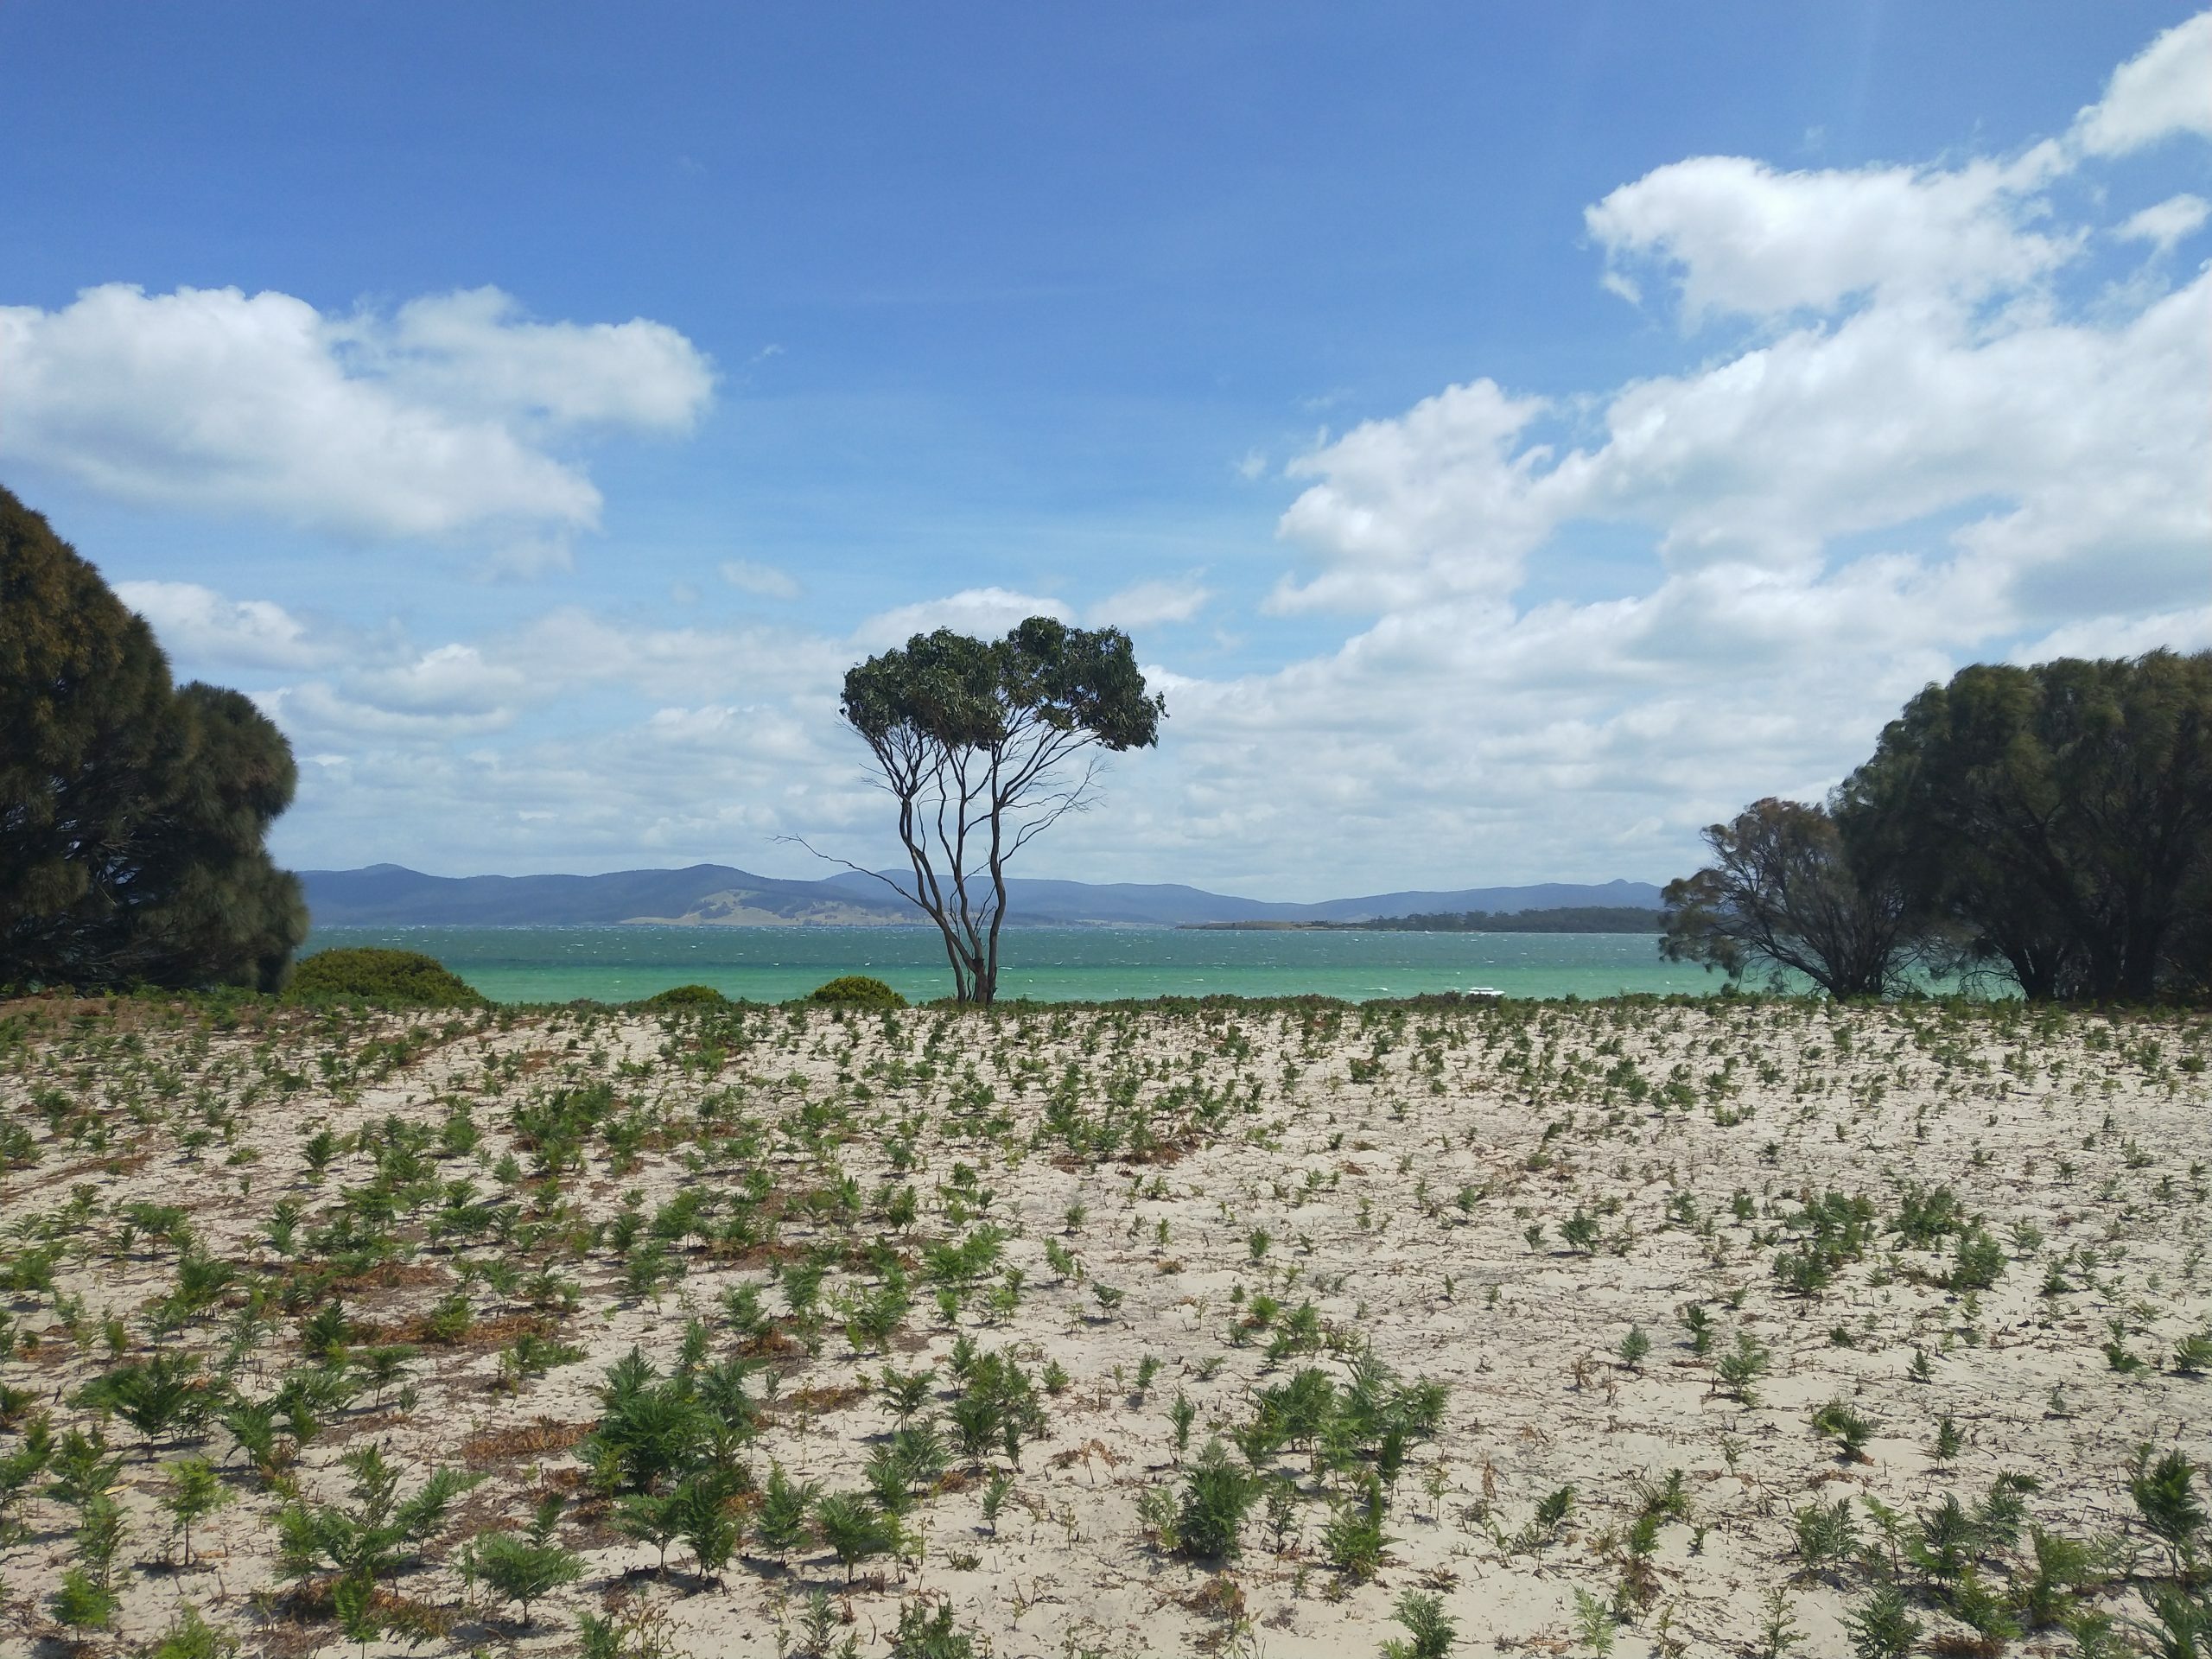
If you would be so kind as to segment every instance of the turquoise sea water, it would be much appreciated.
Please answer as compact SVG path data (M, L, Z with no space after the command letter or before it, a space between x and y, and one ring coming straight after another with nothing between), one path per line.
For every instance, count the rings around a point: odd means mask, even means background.
M1159 928L1010 928L1001 942L1001 995L1058 1001L1229 994L1254 996L1319 994L1355 1001L1485 986L1517 997L1605 996L1626 992L1713 992L1720 977L1659 960L1655 936L1194 931ZM872 973L916 1001L950 995L951 983L938 933L921 928L701 928L620 926L537 928L323 928L313 933L308 950L338 945L391 945L432 954L490 998L502 1001L631 1001L680 983L706 983L733 997L775 1001L803 994L840 973Z

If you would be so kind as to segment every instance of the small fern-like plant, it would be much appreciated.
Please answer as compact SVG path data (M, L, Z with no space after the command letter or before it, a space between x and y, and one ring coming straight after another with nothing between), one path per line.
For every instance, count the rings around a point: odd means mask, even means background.
M1382 1650L1388 1659L1446 1659L1457 1637L1456 1623L1446 1614L1440 1596L1409 1589L1401 1596L1393 1611L1393 1618L1408 1631L1407 1638L1385 1641Z

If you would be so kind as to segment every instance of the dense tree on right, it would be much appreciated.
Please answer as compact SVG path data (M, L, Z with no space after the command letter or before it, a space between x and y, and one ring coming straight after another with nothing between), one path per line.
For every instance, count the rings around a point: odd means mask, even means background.
M1882 734L1873 757L1845 785L1846 832L1893 843L1925 925L1950 931L1966 963L2000 965L2030 998L2144 998L2202 976L2202 917L2212 868L2212 654L2157 651L2134 659L2059 659L2030 667L1975 664L1915 697Z
M1705 832L1716 861L1669 887L1662 948L1671 958L1702 961L1738 976L1758 965L1797 971L1838 997L1891 990L1916 962L1955 973L2000 973L2031 999L2143 999L2212 991L2212 653L2158 651L2132 659L2060 659L2029 667L1978 664L1919 693L1883 731L1874 753L1823 808L1768 800Z

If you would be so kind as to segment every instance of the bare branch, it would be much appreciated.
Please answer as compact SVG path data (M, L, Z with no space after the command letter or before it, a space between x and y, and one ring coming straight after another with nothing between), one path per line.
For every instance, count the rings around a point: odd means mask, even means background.
M884 884L900 898L926 912L931 908L926 900L899 887L895 880L881 873L819 850L801 836L794 835L779 835L772 839L778 844L795 844L818 859L837 865L849 872L861 874Z

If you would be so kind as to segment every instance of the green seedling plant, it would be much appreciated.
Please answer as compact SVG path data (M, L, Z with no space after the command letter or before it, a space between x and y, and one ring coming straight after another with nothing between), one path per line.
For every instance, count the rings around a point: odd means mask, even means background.
M1893 1580L1876 1583L1866 1600L1845 1618L1844 1626L1856 1659L1904 1659L1917 1650L1927 1627L1913 1613L1904 1588Z
M1179 1389L1168 1412L1173 1439L1174 1450L1179 1459L1187 1452L1191 1431L1198 1414L1196 1405Z
M1232 1559L1240 1552L1242 1530L1246 1516L1261 1494L1257 1481L1233 1462L1219 1440L1213 1440L1193 1459L1185 1478L1173 1529L1181 1550L1209 1561Z
M1395 1541L1382 1530L1385 1500L1382 1480L1370 1475L1357 1494L1339 1503L1323 1531L1321 1543L1325 1560L1355 1585L1370 1580L1382 1567L1389 1545Z
M666 1577L668 1551L682 1535L684 1518L677 1491L663 1493L639 1492L625 1494L616 1501L610 1517L613 1528L631 1541L652 1545L657 1551L656 1573ZM785 1554L803 1537L803 1510L800 1527L786 1543Z
M715 1583L738 1548L743 1533L742 1524L732 1508L741 1481L735 1471L710 1465L689 1472L671 1494L679 1536L692 1552L695 1574L702 1584Z
M1573 1592L1577 1632L1583 1644L1593 1653L1600 1656L1610 1655L1615 1644L1618 1622L1611 1604L1577 1586Z
M1630 1370L1640 1370L1643 1361L1651 1351L1652 1339L1640 1325L1632 1325L1619 1344L1617 1351L1620 1363Z
M419 1558L422 1548L442 1524L454 1500L480 1483L484 1477L447 1467L435 1468L409 1496L400 1497L401 1472L388 1463L378 1446L372 1445L348 1452L340 1460L350 1477L353 1502L349 1504L320 1503L296 1496L278 1510L276 1518L280 1574L297 1580L327 1570L364 1583L372 1583Z
M194 1605L184 1604L163 1630L145 1650L146 1659L233 1659L238 1649L238 1643L228 1633L209 1624Z
M1813 1411L1811 1427L1816 1436L1834 1441L1845 1463L1867 1462L1866 1447L1874 1433L1874 1426L1843 1401L1832 1401Z
M999 1470L990 1476L981 1496L980 1507L984 1523L994 1538L998 1535L999 1518L1007 1500L1014 1492L1014 1477Z
M1386 1659L1446 1659L1457 1639L1457 1624L1445 1613L1442 1598L1434 1594L1410 1589L1402 1593L1393 1610L1393 1618L1407 1630L1406 1637L1386 1640L1382 1649Z
M806 1541L808 1517L821 1497L819 1483L794 1483L779 1462L772 1465L754 1510L753 1539L755 1548L763 1555L782 1562Z
M1738 1332L1733 1347L1721 1354L1713 1365L1718 1385L1745 1407L1758 1404L1757 1384L1770 1368L1772 1357L1768 1351L1745 1332Z
M120 1605L120 1599L107 1583L79 1565L64 1568L58 1587L48 1599L48 1610L56 1623L73 1630L92 1632L106 1629Z
M1931 1447L1931 1454L1937 1462L1946 1464L1955 1461L1964 1448L1964 1434L1953 1417L1947 1414L1939 1416Z
M523 1628L532 1627L531 1605L582 1577L582 1558L556 1543L556 1535L565 1500L555 1493L542 1501L525 1534L498 1529L480 1533L468 1546L468 1570L501 1599L519 1604Z
M927 1370L913 1373L902 1373L887 1365L882 1376L881 1389L886 1402L899 1422L904 1423L923 1409L931 1396L935 1385L934 1372Z
M237 1494L223 1483L216 1469L203 1457L184 1457L167 1465L168 1482L158 1500L172 1522L173 1535L181 1545L181 1564L189 1567L194 1559L192 1537L194 1527L235 1501Z
M823 1497L815 1506L815 1525L822 1541L844 1568L847 1584L850 1584L859 1562L897 1549L902 1538L895 1519L885 1514L868 1494L838 1493Z
M1830 1503L1815 1502L1797 1508L1793 1518L1797 1553L1804 1572L1817 1575L1833 1575L1857 1555L1860 1545L1850 1498L1840 1497Z
M356 1643L365 1659L368 1646L385 1633L387 1624L377 1607L374 1583L363 1576L349 1573L340 1578L332 1587L332 1603L340 1630L346 1639Z
M2171 1449L2152 1460L2147 1446L2139 1452L2130 1474L2130 1492L2143 1525L2167 1552L2177 1575L2187 1583L2196 1577L2199 1538L2207 1527L2207 1510L2195 1484L2197 1468L2179 1449Z

